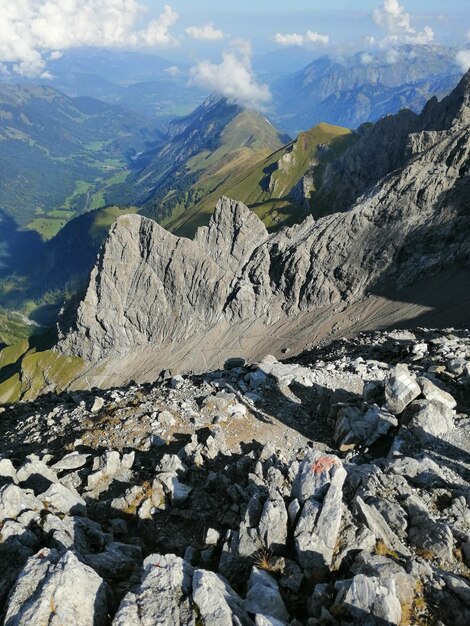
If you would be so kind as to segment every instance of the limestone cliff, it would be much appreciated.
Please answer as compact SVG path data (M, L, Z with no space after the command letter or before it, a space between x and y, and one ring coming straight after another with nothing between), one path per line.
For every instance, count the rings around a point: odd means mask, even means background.
M121 217L113 228L92 273L87 291L72 322L60 321L60 350L80 355L93 362L150 346L158 352L160 346L171 344L173 350L181 349L189 338L209 336L210 331L222 325L224 333L241 334L248 324L255 323L265 329L257 332L268 336L271 326L282 320L289 326L298 315L356 302L365 296L392 287L404 287L451 266L467 264L470 256L470 195L469 191L470 141L469 74L451 96L441 103L430 101L420 119L421 131L407 134L406 154L400 167L391 162L392 171L366 193L350 210L330 215L317 221L309 217L300 225L269 235L260 220L242 204L226 198L220 200L208 227L199 229L194 241L173 236L151 220L136 215ZM405 115L401 114L392 122L383 121L393 129Z

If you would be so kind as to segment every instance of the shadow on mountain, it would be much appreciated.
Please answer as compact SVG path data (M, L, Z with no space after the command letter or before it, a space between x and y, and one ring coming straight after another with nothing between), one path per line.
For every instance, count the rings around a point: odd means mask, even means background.
M0 208L0 279L14 273L19 274L23 274L29 271L33 263L44 248L44 243L38 233L25 229L21 229L11 217L4 210Z
M441 193L436 203L436 215L431 223L425 223L412 231L401 245L394 262L398 269L395 277L400 279L400 268L406 268L408 273L412 273L413 281L410 285L398 290L391 278L370 291L371 295L383 298L392 303L404 303L393 312L393 307L388 306L391 316L387 326L375 326L375 328L407 328L426 327L443 328L451 326L458 327L470 327L470 250L468 243L468 234L470 230L470 178L462 172L462 176L451 190ZM360 330L370 330L367 324ZM418 270L422 264L423 270Z
M470 268L460 267L454 267L417 281L411 285L399 290L391 288L372 291L372 295L382 300L368 319L357 328L353 325L352 332L366 332L372 330L379 330L429 328L470 328ZM348 330L347 335L353 334Z

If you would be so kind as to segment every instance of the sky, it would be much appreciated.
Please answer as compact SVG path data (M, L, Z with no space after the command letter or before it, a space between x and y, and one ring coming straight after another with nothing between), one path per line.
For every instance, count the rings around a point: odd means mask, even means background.
M229 97L235 92L241 93L241 100L261 107L269 97L269 91L257 79L252 66L252 55L292 47L305 49L314 54L347 54L362 50L365 63L371 62L378 50L387 51L390 62L396 62L399 47L403 44L441 44L455 47L457 60L463 70L470 68L470 0L309 0L170 0L166 3L158 0L1 0L0 19L0 73L45 79L53 77L53 62L70 49L88 47L144 50L158 53L169 60L169 74L178 72L177 64L183 61L191 65L190 79L193 84L216 90Z
M249 37L255 50L265 50L273 48L273 38L277 32L300 33L306 30L328 35L334 43L356 40L369 35L380 36L380 27L373 21L373 14L378 5L383 3L377 0L306 0L175 0L171 6L179 13L182 24L212 22L225 33L237 37ZM465 41L465 37L470 25L470 2L466 0L404 0L400 3L411 17L418 30L428 25L434 30L436 38L447 44ZM151 13L157 10L157 3L153 0L141 2L146 5Z

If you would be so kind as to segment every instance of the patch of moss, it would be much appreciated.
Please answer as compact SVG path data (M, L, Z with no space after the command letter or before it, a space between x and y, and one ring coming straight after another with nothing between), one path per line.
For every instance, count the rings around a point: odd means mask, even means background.
M398 553L387 546L384 541L380 540L376 541L375 552L378 556L390 557L398 560L399 558Z

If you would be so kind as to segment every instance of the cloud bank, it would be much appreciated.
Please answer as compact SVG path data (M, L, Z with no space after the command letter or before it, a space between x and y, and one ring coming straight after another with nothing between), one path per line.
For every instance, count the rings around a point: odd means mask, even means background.
M60 51L79 46L114 47L131 47L144 46L151 47L176 45L176 41L169 29L178 21L178 15L167 4L159 17L151 21L142 29L138 29L138 21L145 13L145 7L136 0L15 0L2 3L0 14L0 63L14 64L13 70L19 74L27 76L35 76L45 72L46 59L58 58Z
M222 56L222 62L218 65L207 60L203 61L190 70L190 84L210 89L224 96L231 101L245 107L259 109L271 99L271 94L267 85L259 84L254 75L251 64L251 47L248 41L242 40L232 41L232 48L224 52Z
M434 32L429 26L425 26L422 31L417 31L412 24L412 17L397 0L385 0L373 11L373 18L375 23L383 29L387 33L387 37L383 40L382 45L404 43L419 45L430 43L434 38Z
M328 45L329 41L329 35L324 35L308 30L306 34L304 35L297 33L284 34L278 33L274 36L274 40L278 45L285 46L291 46L308 47L317 44L324 45Z
M215 28L213 23L209 23L199 27L195 26L191 26L185 29L185 31L187 34L195 39L208 41L215 40L219 40L224 38L224 34L222 31Z
M470 69L470 50L462 50L458 52L456 56L456 60L462 71L465 72L469 69Z

